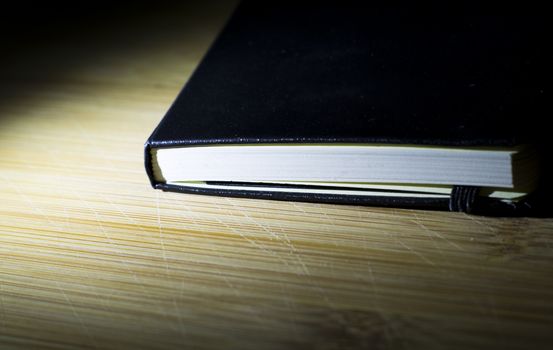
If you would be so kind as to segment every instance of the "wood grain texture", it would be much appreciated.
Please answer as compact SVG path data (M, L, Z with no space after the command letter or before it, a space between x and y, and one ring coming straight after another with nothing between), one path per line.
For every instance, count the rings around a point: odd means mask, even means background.
M121 31L85 41L53 43L37 48L42 53L12 60L10 69L4 69L0 116L0 349L141 349L224 348L251 349L309 348L319 349L548 348L553 338L553 219L474 217L465 214L208 197L158 192L150 188L143 167L142 146L209 45L234 5L226 3L213 7L205 6L161 21L132 26Z

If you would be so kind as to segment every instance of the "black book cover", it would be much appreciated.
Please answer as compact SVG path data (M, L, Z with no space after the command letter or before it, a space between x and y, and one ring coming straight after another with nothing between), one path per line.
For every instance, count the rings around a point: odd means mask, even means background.
M502 147L536 142L541 120L547 116L545 107L549 94L548 77L543 70L549 57L545 53L545 19L534 13L505 8L500 11L490 11L467 5L455 7L421 7L415 4L400 6L377 4L360 6L353 3L307 3L246 1L241 3L146 144L146 169L155 188L172 191L263 198L459 210L455 202L467 200L465 190L459 189L460 197L449 199L381 198L196 189L154 182L150 156L150 148L173 147L212 144L263 143L367 143ZM490 213L526 212L532 209L531 200L508 204L482 198L475 206Z

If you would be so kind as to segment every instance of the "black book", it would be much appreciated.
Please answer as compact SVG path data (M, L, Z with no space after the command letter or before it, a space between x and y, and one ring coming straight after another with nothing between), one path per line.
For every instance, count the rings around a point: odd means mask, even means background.
M375 5L367 6L278 2L274 4L252 1L241 3L145 145L145 165L153 187L160 190L212 195L434 209L488 213L526 213L532 210L532 199L539 182L539 147L536 143L536 126L543 115L548 83L542 71L546 63L544 52L544 21L537 15L504 9L503 13L479 11L473 6L451 8Z

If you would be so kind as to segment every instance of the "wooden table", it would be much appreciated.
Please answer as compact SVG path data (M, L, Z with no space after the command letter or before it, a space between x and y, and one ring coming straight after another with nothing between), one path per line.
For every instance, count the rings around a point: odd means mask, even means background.
M453 213L223 198L166 193L150 189L143 166L143 144L177 94L233 8L233 3L199 6L190 11L157 13L142 21L98 29L101 35L82 34L82 40L47 41L3 62L0 109L0 348L135 349L231 348L244 349L300 348L339 349L547 348L553 341L553 219L489 218Z

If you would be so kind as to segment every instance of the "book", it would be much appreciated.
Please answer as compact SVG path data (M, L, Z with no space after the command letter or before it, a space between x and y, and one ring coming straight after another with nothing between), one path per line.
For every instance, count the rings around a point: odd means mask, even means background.
M365 6L279 2L275 3L244 1L238 7L145 145L145 166L153 187L160 190L211 195L435 209L488 213L516 213L532 208L529 199L538 186L540 170L539 147L534 141L536 123L531 122L543 116L545 81L541 73L545 60L542 50L542 23L526 13L478 13L471 7L451 9L419 8L414 5L378 5Z

